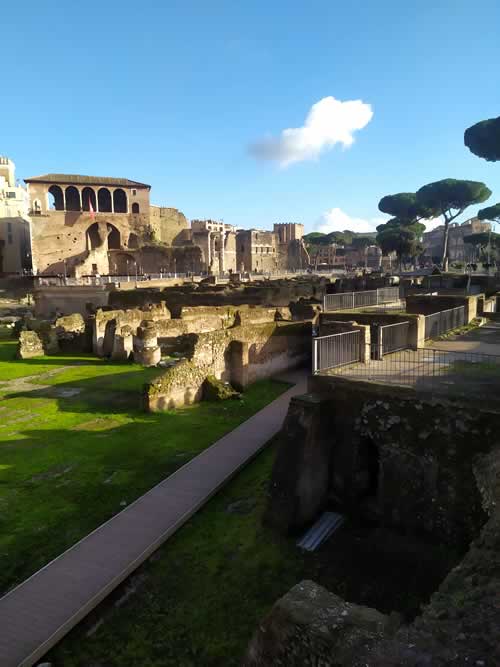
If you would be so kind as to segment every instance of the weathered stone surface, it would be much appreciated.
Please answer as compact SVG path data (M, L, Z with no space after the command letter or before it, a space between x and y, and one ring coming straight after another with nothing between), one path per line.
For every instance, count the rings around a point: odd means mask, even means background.
M157 331L156 324L152 321L146 321L141 324L137 331L136 344L134 347L134 360L138 363L144 366L154 366L158 364L161 359L161 350L157 343Z
M500 415L494 405L430 397L401 388L355 383L329 378L312 378L311 387L322 394L324 401L330 391L332 422L331 455L320 464L330 468L332 489L349 500L349 492L356 489L356 474L359 470L359 448L364 438L369 437L380 454L376 495L381 518L410 530L425 530L441 542L448 541L464 544L472 541L461 563L451 570L420 616L410 625L402 627L392 637L390 628L359 641L343 635L339 646L332 641L329 615L333 607L328 595L311 595L318 607L295 605L296 589L279 601L261 625L250 646L244 666L299 665L339 665L347 667L411 667L455 665L499 665L500 585L500 454L495 435L499 430ZM304 460L307 469L307 441L298 427L293 426L302 454L298 457L290 447L291 437L283 440L277 459L291 451L289 459L292 470L280 478L273 472L273 480L284 480L289 499L297 503L296 495L307 497L297 482ZM309 408L310 415L301 417L303 426L315 411ZM316 500L324 493L320 487ZM288 415L292 424L293 408Z
M35 331L20 331L17 353L17 357L21 359L27 359L42 356L44 355L44 348L41 339Z
M146 410L152 412L172 409L200 401L202 396L202 386L207 374L206 369L188 360L182 360L146 387L144 398Z
M201 399L203 382L208 375L212 375L224 382L230 382L238 391L259 378L268 377L305 363L309 360L311 328L310 323L270 322L266 324L234 327L201 334L189 334L185 336L185 351L191 363L179 365L169 369L152 385L146 390L145 403L150 405L151 410L165 409L190 403ZM182 396L186 397L183 403Z
M223 383L212 375L210 375L205 378L202 389L203 393L203 400L212 401L221 401L233 398L237 398L241 395L228 384Z
M348 381L341 378L314 376L309 384L327 405L327 418L322 417L313 401L295 399L291 403L273 473L269 516L282 516L283 526L300 525L299 517L312 520L314 516L296 511L300 505L321 508L326 489L320 484L303 484L303 478L309 474L313 480L320 470L328 471L327 493L359 514L366 506L389 525L415 531L424 531L440 540L463 545L469 543L486 518L473 470L473 458L491 448L493 434L500 428L500 414L494 409L489 410L481 403L481 410L459 400L440 399L400 388ZM313 459L311 452L323 452L319 460ZM360 503L369 496L370 503ZM272 521L278 526L282 521Z
M331 407L329 402L316 395L305 395L292 398L280 437L279 447L272 473L272 478L269 492L270 500L265 517L267 523L284 534L302 526L313 519L326 502L330 482L329 475L331 452Z
M64 351L74 352L81 351L87 351L88 344L85 319L78 312L70 315L60 317L55 320L55 330L60 349Z
M121 360L125 361L129 359L133 356L133 332L131 327L127 325L121 327L119 331L115 333L111 358L114 360Z
M263 621L251 641L242 667L332 667L341 665L346 667L354 664L361 648L395 632L396 628L391 618L374 609L349 603L311 581L306 580L298 584L277 602L269 614Z

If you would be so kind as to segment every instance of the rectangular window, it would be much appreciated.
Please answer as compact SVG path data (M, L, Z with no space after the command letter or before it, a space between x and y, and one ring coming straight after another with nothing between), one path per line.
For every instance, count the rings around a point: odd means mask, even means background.
M136 189L132 189L132 195L135 196L136 196L137 192L137 191Z
M9 233L12 232L12 223L10 222L7 223L8 231Z
M13 191L7 191L6 193L6 197L9 198L14 198L16 197L16 193Z
M13 243L13 239L12 234L8 234L8 244L12 244Z

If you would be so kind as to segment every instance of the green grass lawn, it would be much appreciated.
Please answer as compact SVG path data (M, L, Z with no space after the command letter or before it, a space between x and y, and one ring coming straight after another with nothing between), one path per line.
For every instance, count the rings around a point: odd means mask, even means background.
M289 385L272 381L262 381L250 387L241 399L219 403L202 403L175 411L148 414L141 411L141 388L160 371L126 363L110 363L91 357L50 357L42 360L12 361L12 342L4 339L0 341L0 379L9 374L14 383L0 385L0 594L21 581L135 499L282 393ZM33 381L33 391L15 390L15 378L39 374ZM58 367L66 368L61 373L47 377L40 374Z
M56 667L139 667L237 667L259 622L271 608L275 601L302 579L313 579L347 600L375 607L387 613L397 610L412 617L458 559L458 555L436 546L348 521L319 552L303 553L295 545L296 537L282 538L265 526L262 520L277 442L266 449L162 546L150 560L55 648L46 658Z
M4 327L0 327L0 390L2 382L10 380L47 372L63 365L74 365L84 362L89 364L93 363L101 365L105 362L92 356L83 354L78 356L61 355L24 360L18 360L15 358L17 346L17 340L11 337L11 330Z
M274 451L270 448L263 453L166 543L154 557L127 583L138 590L123 606L117 607L113 603L128 590L124 587L101 607L105 622L92 637L86 637L87 630L98 620L95 615L75 630L46 658L56 667L81 667L93 664L126 667L187 666L214 667L240 665L242 652L259 619L269 608L271 604L300 578L302 559L293 542L277 540L260 522ZM231 513L227 511L229 504L242 500L249 502L249 511Z

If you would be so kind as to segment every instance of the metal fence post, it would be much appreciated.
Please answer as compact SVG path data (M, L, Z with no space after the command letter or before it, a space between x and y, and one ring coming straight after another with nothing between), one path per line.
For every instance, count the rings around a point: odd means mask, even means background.
M317 357L317 347L318 342L314 337L312 340L312 369L313 375L317 373L318 368Z

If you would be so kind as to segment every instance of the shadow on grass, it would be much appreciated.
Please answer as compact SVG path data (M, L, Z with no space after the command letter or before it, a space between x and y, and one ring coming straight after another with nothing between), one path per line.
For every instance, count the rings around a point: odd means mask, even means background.
M206 402L175 411L156 413L133 412L124 405L117 407L110 404L109 393L100 390L102 377L80 382L71 382L59 385L68 388L81 384L85 385L85 394L72 399L57 399L60 409L69 412L85 412L89 414L88 420L65 427L39 428L21 427L12 439L4 438L0 450L0 484L10 507L1 517L0 547L4 538L6 546L0 549L0 592L22 580L79 539L172 473L278 396L288 385L265 381L250 388L242 401L228 401L223 404ZM47 390L16 394L28 398L47 396ZM133 402L137 400L137 391L126 389L123 393ZM113 381L123 383L125 374L110 376Z
M23 398L27 399L48 398L56 400L59 410L73 412L91 412L93 408L104 409L109 412L127 412L131 410L141 410L143 405L142 393L145 385L159 375L165 369L151 368L137 368L128 372L112 373L106 373L111 365L101 363L104 373L93 378L78 378L65 382L58 382L55 376L46 381L51 385L29 391L6 391L3 399L10 399ZM73 370L77 366L86 367L87 363L81 362L70 366ZM123 363L118 365L123 369Z

